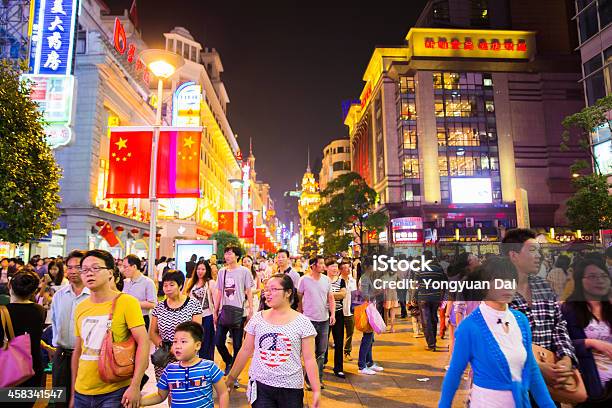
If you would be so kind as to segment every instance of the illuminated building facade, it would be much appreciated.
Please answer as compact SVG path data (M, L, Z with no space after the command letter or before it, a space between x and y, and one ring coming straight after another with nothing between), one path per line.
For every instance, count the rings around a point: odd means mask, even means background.
M330 142L323 150L323 156L321 169L319 173L319 185L321 191L325 189L328 183L340 175L348 173L351 169L350 160L350 143L349 139L338 139Z
M308 216L319 207L321 200L319 186L315 179L314 175L311 171L310 164L308 164L306 171L303 176L301 187L301 192L298 204L298 210L300 218L300 249L302 246L306 238L312 236L316 231L308 219Z
M448 239L454 242L457 229L460 236L480 241L497 239L499 227L517 226L516 209L517 191L527 190L531 226L565 225L563 202L571 195L569 167L576 158L584 158L583 153L573 144L567 152L559 150L562 135L561 121L565 116L581 109L582 103L577 82L579 78L570 59L551 58L537 53L535 33L530 31L412 28L406 37L407 46L376 48L363 77L365 84L359 103L351 106L345 120L350 135L352 169L360 173L380 195L380 202L392 219L406 219L398 224L422 225L422 234L408 234L414 243Z

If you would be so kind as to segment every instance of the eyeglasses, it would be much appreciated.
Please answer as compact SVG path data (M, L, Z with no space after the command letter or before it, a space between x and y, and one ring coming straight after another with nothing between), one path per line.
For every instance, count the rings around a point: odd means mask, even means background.
M611 277L607 274L599 274L597 275L584 275L583 278L591 281L598 280L609 280L610 278Z
M263 289L264 293L269 293L274 292L283 291L286 289L280 288L265 288L267 289Z
M79 269L81 274L86 274L90 272L92 272L95 274L99 273L102 270L108 270L111 268L101 267L93 267L91 268L81 268Z

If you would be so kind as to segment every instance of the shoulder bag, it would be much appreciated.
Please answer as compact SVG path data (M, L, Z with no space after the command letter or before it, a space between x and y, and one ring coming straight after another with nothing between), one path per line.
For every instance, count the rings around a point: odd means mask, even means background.
M4 334L3 345L0 349L0 388L11 387L17 386L34 376L33 363L31 345L31 339L28 333L15 337L14 331L9 312L6 306L2 305L0 308L0 317L2 324Z
M227 270L225 267L223 270L223 279L221 303L221 311L219 315L218 323L222 326L233 329L239 328L242 325L243 309L244 308L230 305L224 305L225 291L226 286L225 285Z
M572 387L568 390L564 389L560 390L548 387L551 397L554 401L562 403L577 404L583 402L587 399L587 393L581 375L577 369L573 369L572 380ZM536 362L542 363L555 364L558 359L554 353L541 346L532 343L532 349Z
M121 292L113 301L107 324L107 330L102 343L98 364L98 368L99 374L102 380L107 383L113 383L123 381L132 377L134 372L135 366L136 343L131 333L126 341L114 343L111 327L114 312L117 301L122 294Z
M359 305L354 308L354 320L355 328L360 331L364 333L371 333L373 330L368 320L368 316L367 315L366 310L369 304L367 301Z

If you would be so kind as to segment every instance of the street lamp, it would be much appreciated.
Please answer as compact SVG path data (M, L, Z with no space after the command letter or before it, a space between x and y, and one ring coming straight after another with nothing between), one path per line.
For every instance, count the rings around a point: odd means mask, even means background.
M237 225L237 211L239 203L240 196L239 191L243 184L243 180L239 179L228 179L232 188L233 188L235 194L234 195L235 202L234 209L234 230L233 232L237 235L238 235L237 230L238 226Z
M149 49L140 53L140 58L154 75L158 78L157 99L156 115L151 153L151 165L149 183L150 219L148 269L148 275L152 278L155 265L156 253L157 218L158 202L156 195L156 180L157 158L160 129L162 125L161 111L163 96L163 81L171 76L179 69L183 66L185 62L182 56L166 50L158 49Z

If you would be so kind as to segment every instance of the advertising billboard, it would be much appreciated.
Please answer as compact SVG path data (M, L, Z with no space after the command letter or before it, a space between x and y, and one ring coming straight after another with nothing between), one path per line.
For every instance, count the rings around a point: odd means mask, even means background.
M492 193L491 178L451 178L451 191L452 203L457 204L484 203L492 203Z
M202 87L194 82L187 82L180 85L176 90L173 96L172 119L173 126L200 126L200 113L202 97Z
M401 218L396 218L391 220L392 231L394 243L423 243L423 223L421 217L403 217Z
M195 254L197 260L201 257L207 260L211 257L212 254L216 253L217 244L215 240L175 240L175 252L176 268L186 274L187 269L186 265L190 260L192 255Z

